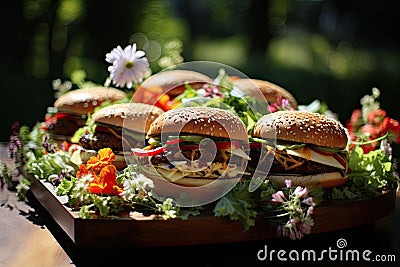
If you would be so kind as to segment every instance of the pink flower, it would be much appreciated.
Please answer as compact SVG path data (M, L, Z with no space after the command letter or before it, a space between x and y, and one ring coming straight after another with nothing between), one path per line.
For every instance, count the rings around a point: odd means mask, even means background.
M368 122L375 125L380 125L383 121L386 116L386 111L385 111L381 109L377 109L379 110L374 110L368 113L367 118Z
M365 136L369 136L371 140L380 137L382 133L382 128L378 126L371 124L366 124L361 127L361 131Z
M300 199L308 196L308 192L307 188L298 186L298 188L297 186L294 192L293 192L295 196Z
M269 107L268 105L268 109L271 113L282 110L293 110L293 109L290 104L288 100L281 96L277 98L276 102L272 103L270 103Z
M315 203L313 201L312 197L307 197L309 198L304 199L302 202L307 205L311 207L315 205Z
M286 198L285 197L284 193L281 191L279 191L277 192L273 194L272 193L272 197L271 202L273 203L277 203L284 204Z
M346 127L350 132L356 132L361 125L363 124L362 117L362 112L360 109L357 109L353 110L350 120L347 122Z

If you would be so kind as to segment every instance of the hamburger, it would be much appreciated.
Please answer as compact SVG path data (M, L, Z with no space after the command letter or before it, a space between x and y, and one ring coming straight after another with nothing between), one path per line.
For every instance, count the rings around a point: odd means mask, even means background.
M126 167L125 154L130 154L131 147L143 147L145 144L145 135L151 124L156 118L164 112L160 108L141 103L118 103L106 106L94 112L86 126L80 129L77 133L79 137L78 143L83 149L80 154L83 161L89 158L89 156L102 148L108 147L111 148L116 156L115 162L117 169L121 170Z
M348 140L348 136L346 131L339 121L321 114L304 111L293 111L279 111L265 115L256 123L251 134L250 154L251 160L249 166L253 171L258 163L263 165L263 161L271 158L267 156L260 156L261 147L264 146L266 152L274 156L267 178L272 182L276 183L280 186L283 186L286 179L292 180L292 185L308 186L306 187L321 186L325 188L340 186L347 181L347 174L349 173L347 148Z
M70 141L71 138L77 130L85 125L88 114L93 113L96 108L106 102L112 103L116 101L122 101L127 97L126 93L120 90L114 88L98 87L91 88L83 88L70 91L62 95L54 102L54 106L47 111L44 128L50 135L53 140Z
M186 88L185 85L190 85L191 88L197 89L202 87L204 83L208 83L212 82L212 79L206 75L192 70L166 70L157 73L144 80L133 96L131 101L136 102L145 103L158 106L166 110L168 109L168 101L183 93Z
M269 105L271 105L281 100L281 98L286 99L288 103L287 109L297 109L298 104L296 99L294 97L289 91L278 85L271 82L265 80L245 78L239 78L232 81L234 87L236 87L241 90L244 94L253 97L257 97L260 91Z
M156 118L151 125L147 133L149 146L142 149L132 149L132 154L136 156L143 169L144 174L150 177L160 177L166 181L182 186L191 187L207 185L216 180L220 181L239 178L244 174L249 158L245 151L248 143L248 135L245 126L238 116L229 111L210 107L197 106L199 107L190 107L178 108L167 111Z

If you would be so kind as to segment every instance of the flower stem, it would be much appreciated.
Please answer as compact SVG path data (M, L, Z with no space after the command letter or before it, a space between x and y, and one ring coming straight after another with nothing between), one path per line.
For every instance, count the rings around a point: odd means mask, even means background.
M372 140L362 142L352 141L351 142L352 144L359 145L365 145L374 143L384 139L388 137L389 136L389 132L386 132L386 134L382 136Z

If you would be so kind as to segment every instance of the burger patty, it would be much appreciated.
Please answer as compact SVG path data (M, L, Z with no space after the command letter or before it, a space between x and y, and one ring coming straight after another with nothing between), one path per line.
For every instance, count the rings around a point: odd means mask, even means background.
M85 120L78 120L74 119L70 118L72 119L60 119L55 122L56 123L51 123L47 126L47 130L51 133L57 135L65 135L72 136L77 130L85 125Z
M331 172L343 171L335 167L308 160L295 156L290 156L294 159L303 163L299 166L290 169L286 169L275 157L270 169L269 173L275 173L299 174L306 175ZM258 162L260 158L260 149L251 149L250 154L251 160L249 163L248 168L252 170L256 169Z
M114 151L123 151L123 143L122 138L115 135L111 133L103 132L95 132L95 134L87 133L81 136L79 140L79 145L87 149L98 150L107 147L111 148ZM129 138L129 147L138 147L143 145L141 141L134 140Z
M335 167L326 165L316 162L308 160L305 160L303 164L302 164L298 167L292 169L286 170L285 169L275 158L274 160L270 170L270 173L278 173L299 174L307 174L305 175L311 174L322 173L339 171L339 169ZM301 158L295 157L299 159Z

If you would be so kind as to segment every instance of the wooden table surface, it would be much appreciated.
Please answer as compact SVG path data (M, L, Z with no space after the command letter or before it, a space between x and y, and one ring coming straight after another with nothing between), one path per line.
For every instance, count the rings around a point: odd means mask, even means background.
M321 251L322 249L337 248L338 239L344 239L347 243L347 249L360 251L369 250L375 255L394 255L396 261L386 262L374 262L329 260L326 256L322 263L327 263L331 266L400 266L400 193L397 191L396 205L394 210L387 216L372 223L358 227L320 234L311 234L298 241L283 239L266 240L225 244L170 247L137 248L117 247L93 248L76 246L35 198L32 194L28 194L27 201L19 201L15 192L4 188L0 190L0 267L19 266L39 267L68 266L136 266L143 262L147 262L149 266L161 265L168 266L271 266L271 261L267 260L262 261L257 258L257 253L267 248L269 252L283 250L287 252L309 250ZM315 263L308 261L287 262L278 261L275 255L272 261L273 265L308 265Z

